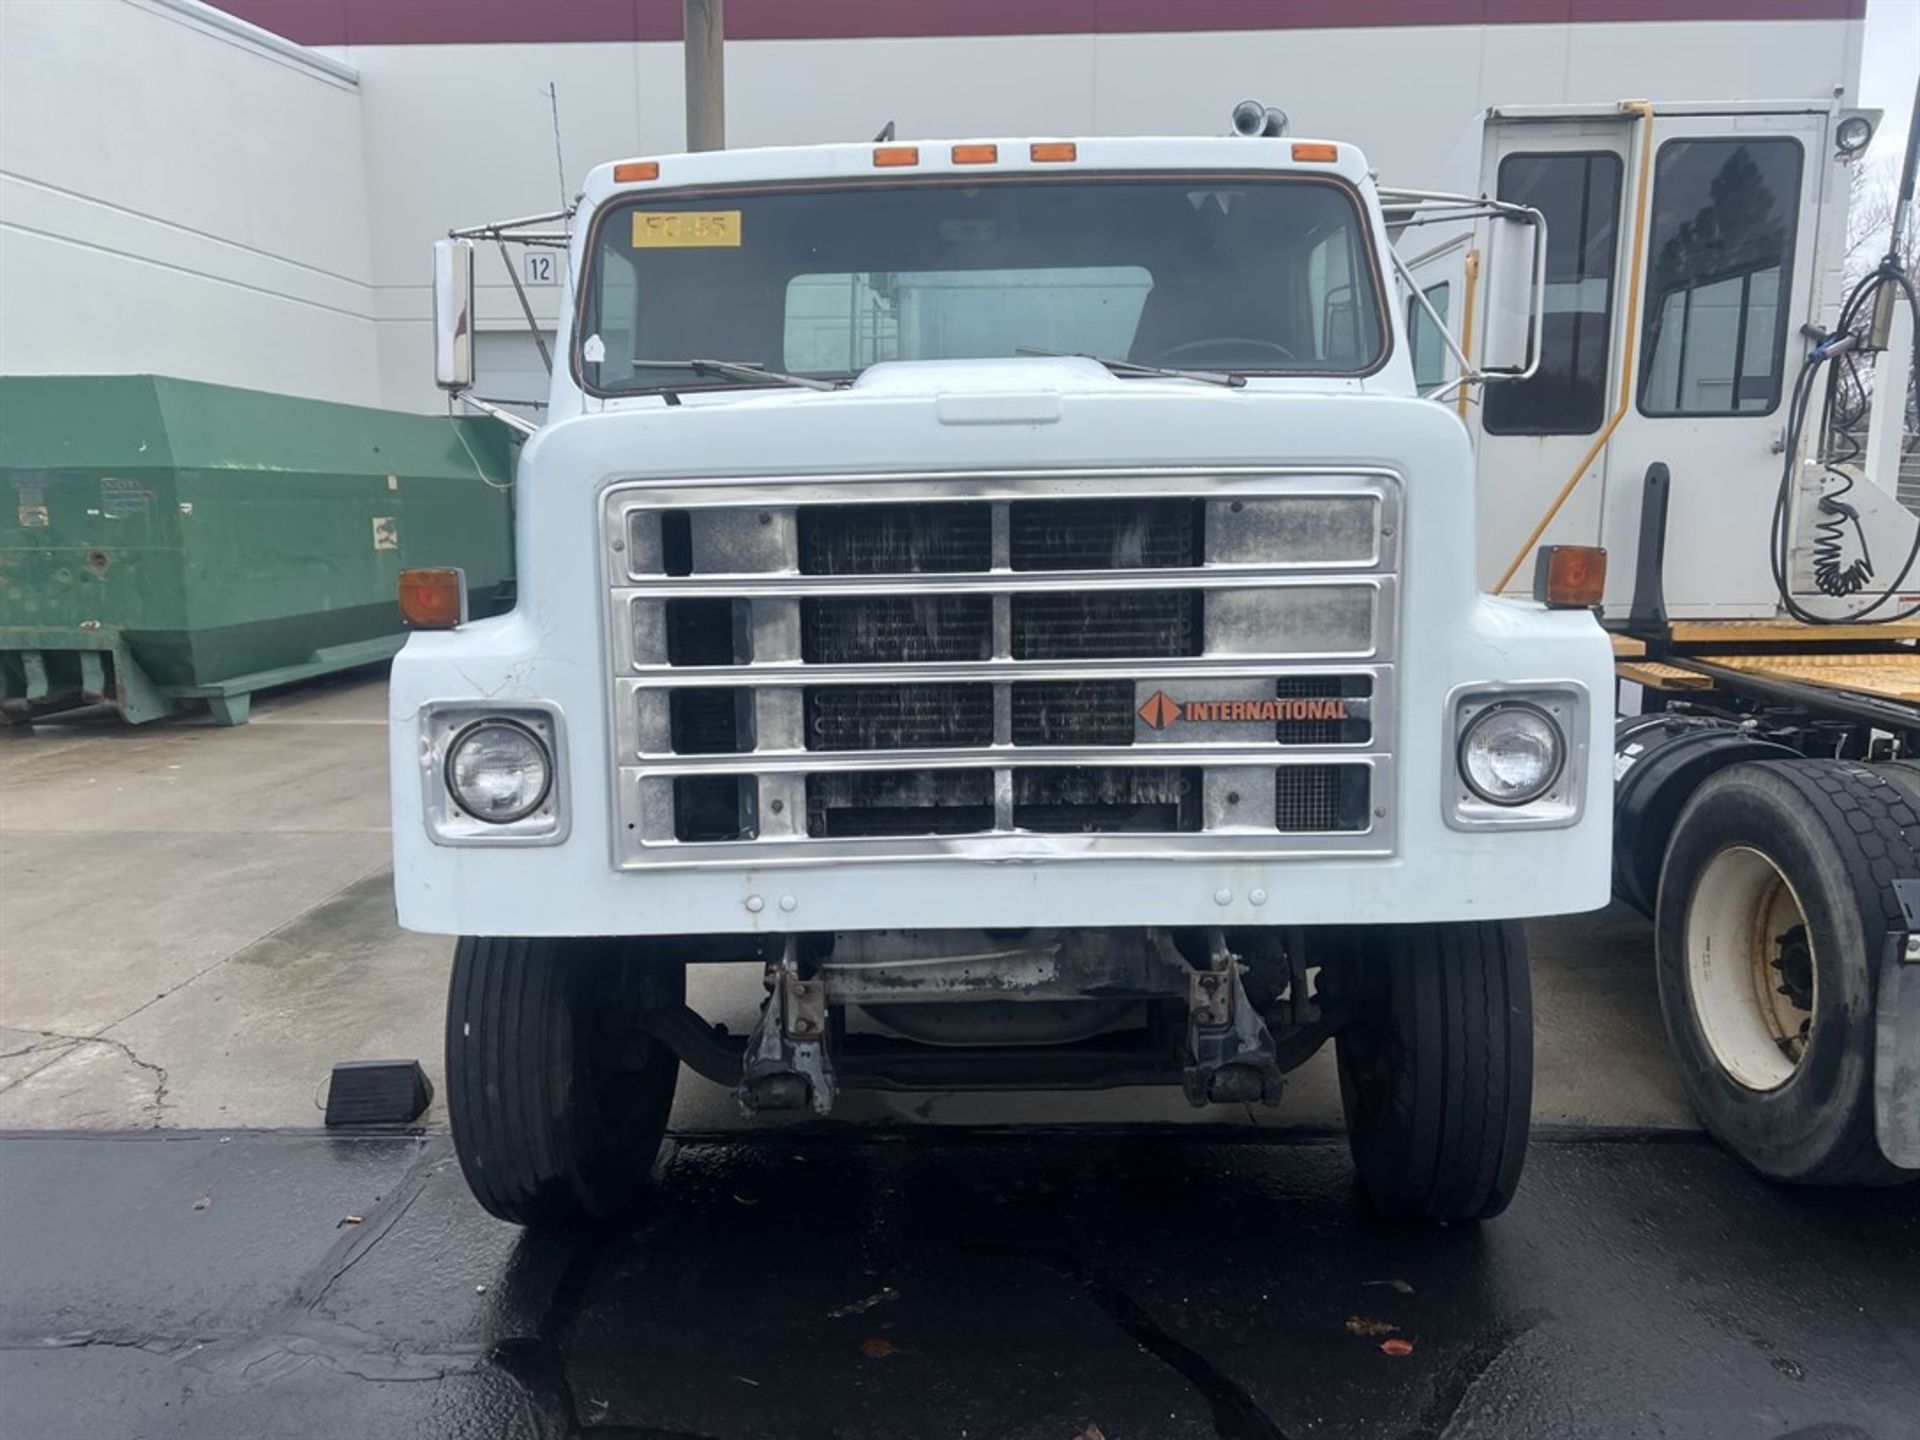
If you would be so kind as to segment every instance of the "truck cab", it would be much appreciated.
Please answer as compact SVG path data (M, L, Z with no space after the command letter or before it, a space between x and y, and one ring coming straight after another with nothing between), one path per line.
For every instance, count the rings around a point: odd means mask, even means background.
M458 937L447 1023L449 1111L465 1175L487 1209L530 1226L616 1217L642 1192L683 1063L732 1087L746 1110L830 1109L840 1090L1180 1086L1195 1105L1279 1103L1286 1073L1333 1040L1362 1187L1387 1214L1461 1220L1497 1214L1519 1181L1530 1095L1531 1016L1521 919L1598 908L1609 895L1612 650L1594 615L1598 569L1544 566L1538 596L1490 596L1476 582L1475 458L1459 414L1421 397L1381 194L1350 143L1265 138L928 140L661 156L595 168L565 229L570 279L545 422L524 444L516 479L517 605L506 614L467 620L452 571L416 575L415 632L394 665L391 698L395 887L403 926ZM685 1006L688 963L759 966L768 998L750 1034L726 1034ZM443 380L470 384L471 261L450 251L441 277ZM1537 257L1514 246L1499 290L1527 294Z

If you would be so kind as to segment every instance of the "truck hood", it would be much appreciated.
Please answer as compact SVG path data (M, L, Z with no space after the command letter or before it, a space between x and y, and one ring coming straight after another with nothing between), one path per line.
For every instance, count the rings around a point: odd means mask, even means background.
M1431 485L1457 489L1462 502L1471 485L1471 458L1465 429L1449 408L1402 394L1383 394L1354 377L1253 377L1240 389L1189 379L1116 376L1097 362L1076 357L1025 357L1009 359L896 362L873 365L846 389L826 392L779 386L682 390L675 405L654 394L617 400L543 428L522 452L521 484L539 494L648 478L1027 468L1121 468L1208 465L1336 465L1427 471Z

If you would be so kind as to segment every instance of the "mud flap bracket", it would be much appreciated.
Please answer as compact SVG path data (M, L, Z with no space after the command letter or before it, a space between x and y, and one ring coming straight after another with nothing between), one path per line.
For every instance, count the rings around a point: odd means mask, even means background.
M820 1116L830 1113L838 1091L828 1045L828 1013L824 983L819 978L802 978L796 941L790 936L779 961L768 968L769 996L747 1041L742 1079L735 1093L743 1113L750 1116L763 1111L799 1109L809 1104Z
M1248 996L1241 979L1245 966L1226 949L1223 933L1215 929L1209 936L1210 967L1192 972L1189 984L1186 1048L1188 1062L1182 1072L1183 1089L1190 1103L1197 1107L1213 1103L1253 1103L1278 1105L1284 1084L1272 1035Z

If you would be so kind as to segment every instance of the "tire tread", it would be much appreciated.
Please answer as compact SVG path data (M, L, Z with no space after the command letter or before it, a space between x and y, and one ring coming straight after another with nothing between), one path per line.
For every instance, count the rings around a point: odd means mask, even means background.
M581 999L563 988L581 984L570 967L591 961L590 955L567 953L566 946L602 943L466 936L458 942L450 981L445 1040L449 1119L456 1153L470 1189L481 1206L497 1217L533 1228L571 1228L611 1219L630 1199L622 1187L588 1171L599 1160L582 1128L569 1008ZM663 1124L677 1067L665 1067L659 1079L665 1093L651 1096Z
M1411 1101L1411 1124L1362 1135L1362 1127L1380 1124L1348 1110L1354 1153L1365 1190L1378 1208L1400 1217L1467 1222L1494 1217L1512 1200L1524 1161L1531 1096L1531 1024L1524 938L1517 924L1490 922L1394 927L1378 932L1382 943L1372 962L1384 968L1388 993L1401 997L1390 1007L1400 1030Z

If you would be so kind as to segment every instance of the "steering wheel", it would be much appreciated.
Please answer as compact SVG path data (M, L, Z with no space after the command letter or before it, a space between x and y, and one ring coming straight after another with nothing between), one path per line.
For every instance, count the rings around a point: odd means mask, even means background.
M1287 347L1268 340L1249 337L1217 337L1184 342L1159 353L1152 363L1173 367L1218 366L1230 368L1264 368L1263 361L1276 357L1289 363L1297 358ZM1237 350L1246 358L1236 358L1233 353Z

